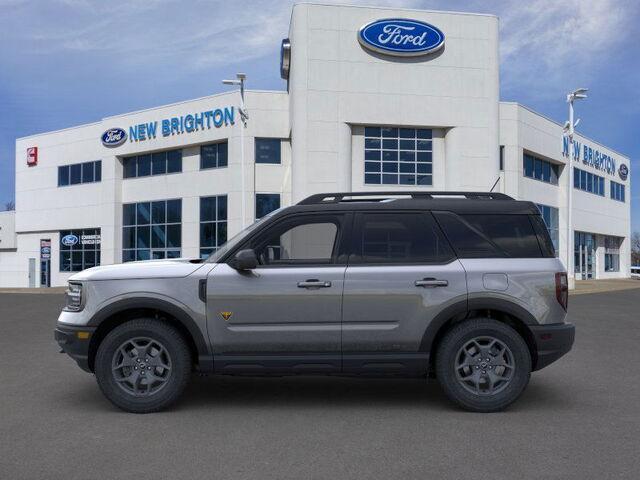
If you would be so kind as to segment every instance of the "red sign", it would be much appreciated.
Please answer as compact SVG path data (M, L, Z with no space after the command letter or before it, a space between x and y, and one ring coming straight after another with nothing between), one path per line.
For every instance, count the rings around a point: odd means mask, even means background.
M38 147L31 147L27 148L27 165L29 166L33 166L37 165L38 159Z

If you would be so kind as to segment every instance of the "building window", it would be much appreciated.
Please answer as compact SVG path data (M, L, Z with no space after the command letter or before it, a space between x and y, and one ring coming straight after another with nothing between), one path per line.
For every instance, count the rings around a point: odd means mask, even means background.
M618 183L614 181L610 181L610 195L612 199L622 202L625 202L625 185Z
M281 205L280 196L279 194L256 194L255 215L257 220L280 208Z
M60 230L60 272L78 272L101 264L100 263L101 228L92 229Z
M172 150L128 157L122 159L123 167L123 178L133 178L154 175L161 175L182 172L182 149Z
M181 216L182 204L181 199L148 202L131 203L123 205L123 262L138 260L173 258L181 257Z
M523 168L524 176L530 178L555 185L558 185L559 169L559 165L550 162L539 158L527 153L523 153Z
M499 150L499 169L500 171L504 171L504 151L505 147L504 145L500 145Z
M556 256L558 251L559 245L559 211L557 208L541 204L536 205L539 210L547 228L551 238L556 254Z
M605 236L605 272L620 272L620 254L619 250L620 246L620 238L611 236Z
M604 191L605 187L604 178L589 172L574 167L574 188L598 195L602 196L606 195Z
M281 139L277 138L255 138L255 163L260 164L281 164Z
M101 182L101 161L92 161L83 163L61 166L58 167L58 187L87 183Z
M227 241L227 195L222 196L200 197L200 254L201 258L206 258L214 252Z
M228 163L228 146L227 141L201 146L200 153L200 168L205 169L227 167Z
M432 129L421 129L386 127L365 127L365 184L418 185L429 186L433 185L432 158Z

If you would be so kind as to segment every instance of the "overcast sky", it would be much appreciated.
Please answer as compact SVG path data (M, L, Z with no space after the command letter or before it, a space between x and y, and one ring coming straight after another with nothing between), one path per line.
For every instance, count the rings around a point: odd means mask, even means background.
M107 116L211 94L225 90L219 81L239 71L247 72L249 89L285 89L285 85L279 76L279 45L287 31L292 1L275 0L235 1L114 0L104 1L76 0L0 0L0 164L0 208L14 196L15 138L99 120ZM365 1L334 2L492 13L500 16L501 42L501 100L518 101L560 122L567 116L564 94L577 86L590 87L589 99L577 104L577 115L582 119L578 131L632 158L632 175L640 174L637 160L640 154L640 64L640 2L633 0L516 0L492 1L433 0ZM636 187L632 193L633 228L640 231L640 195Z

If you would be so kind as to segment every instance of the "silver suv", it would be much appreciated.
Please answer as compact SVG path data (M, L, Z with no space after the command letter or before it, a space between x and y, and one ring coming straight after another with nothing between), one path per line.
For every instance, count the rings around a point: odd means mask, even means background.
M278 210L245 229L206 260L184 259L137 262L91 268L70 277L66 306L59 317L54 335L62 349L86 371L95 373L99 387L109 400L125 411L143 413L161 410L179 398L192 372L234 375L334 374L360 376L436 377L449 399L468 410L485 412L501 410L516 400L525 389L531 372L545 367L570 350L574 340L574 326L565 322L568 296L567 278L536 205L494 193L444 192L385 192L377 193L340 193L313 195L294 206Z

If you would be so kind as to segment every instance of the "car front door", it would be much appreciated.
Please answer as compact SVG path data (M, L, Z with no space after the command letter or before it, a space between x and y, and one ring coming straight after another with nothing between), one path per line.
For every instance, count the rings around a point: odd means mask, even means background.
M351 239L351 253L345 279L343 302L343 333L342 337L343 369L346 373L386 372L392 374L413 374L426 372L428 355L422 345L429 323L442 311L466 310L467 288L464 268L454 254L431 214L423 212L363 212L356 215Z
M207 317L209 336L214 349L214 368L220 372L338 372L341 367L341 307L346 258L341 252L350 222L350 214L296 214L276 221L265 231L260 232L239 249L253 249L258 259L258 268L241 272L226 264L219 264L210 273L207 280Z

